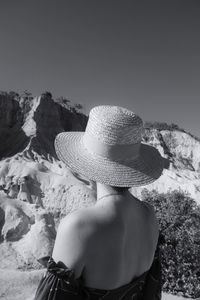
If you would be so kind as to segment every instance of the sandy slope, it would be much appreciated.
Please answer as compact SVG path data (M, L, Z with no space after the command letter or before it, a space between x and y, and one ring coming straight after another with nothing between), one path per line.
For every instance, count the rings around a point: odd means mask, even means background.
M43 272L42 270L32 271L20 271L10 270L0 269L0 299L7 300L32 300L33 298L38 281Z

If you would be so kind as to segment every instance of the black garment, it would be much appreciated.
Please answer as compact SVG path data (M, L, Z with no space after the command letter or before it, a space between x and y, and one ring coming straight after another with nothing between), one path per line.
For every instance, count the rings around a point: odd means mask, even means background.
M35 296L34 300L101 300L161 300L161 271L159 251L157 248L153 263L149 271L146 272L138 278L133 280L129 283L118 288L110 290L106 290L93 288L84 287L82 276L75 280L74 271L66 267L64 263L60 262L56 263L51 257L45 257L39 260L41 264L48 268L40 282Z

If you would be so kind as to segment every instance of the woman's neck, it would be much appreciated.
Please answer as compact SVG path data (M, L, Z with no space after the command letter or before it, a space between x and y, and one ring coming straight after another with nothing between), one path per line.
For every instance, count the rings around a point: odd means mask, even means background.
M116 190L114 187L100 183L97 183L97 201L99 201L104 198L108 196L121 195L125 194L127 192L121 192Z

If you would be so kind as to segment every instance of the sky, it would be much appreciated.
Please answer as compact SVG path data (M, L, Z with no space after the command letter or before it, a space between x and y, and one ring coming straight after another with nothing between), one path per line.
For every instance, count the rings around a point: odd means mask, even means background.
M12 90L20 92L28 89L35 97L45 91L50 91L54 97L64 96L68 98L74 103L81 103L84 107L84 112L88 113L93 106L102 104L117 105L129 108L142 117L143 121L159 121L176 124L200 138L200 123L199 119L200 105L200 0L194 0L101 0L16 0L0 0L0 90L8 91Z

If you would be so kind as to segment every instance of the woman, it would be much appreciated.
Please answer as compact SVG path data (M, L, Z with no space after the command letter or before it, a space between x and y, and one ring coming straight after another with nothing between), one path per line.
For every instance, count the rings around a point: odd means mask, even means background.
M67 132L61 133L56 137L55 146L58 157L65 162L72 171L82 175L97 183L97 203L92 207L81 209L69 215L62 220L59 226L52 256L41 260L47 268L47 273L41 281L38 288L35 299L39 300L50 299L60 300L69 299L119 299L123 300L160 299L161 294L159 262L155 254L159 235L157 221L153 209L148 205L140 201L129 192L129 187L145 185L154 181L161 176L163 168L162 159L159 153L155 148L141 143L141 138L143 127L142 119L129 110L119 106L96 106L90 111L89 118L85 132Z

